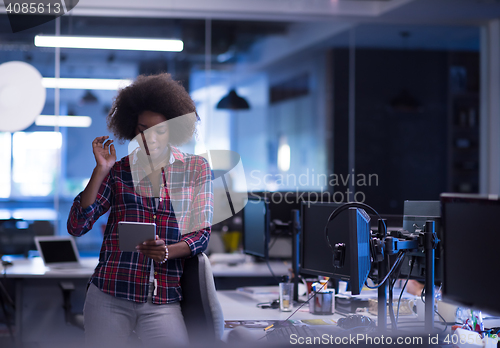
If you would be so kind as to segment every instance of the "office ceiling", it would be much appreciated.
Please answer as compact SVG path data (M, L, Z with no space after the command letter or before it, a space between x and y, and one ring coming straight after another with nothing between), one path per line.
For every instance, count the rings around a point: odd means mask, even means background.
M65 16L61 18L61 31L62 35L161 38L176 38L184 41L184 51L175 55L181 60L198 61L204 62L205 46L205 20L193 19L110 17ZM236 54L245 52L254 43L261 38L270 35L285 35L289 22L269 22L220 20L213 22L211 26L212 36L211 50L216 59L218 55L230 53L226 61ZM9 24L7 16L0 14L0 50L14 50L18 49L28 52L44 51L41 49L36 49L33 44L34 36L38 34L54 35L55 27L53 22L17 33L9 33ZM94 50L96 51L85 51L96 58L101 57L106 61L115 59L132 60L147 60L169 55L168 53L128 52L107 52ZM63 56L69 56L76 50L63 50ZM26 21L31 20L27 16Z
M235 0L185 0L181 1L147 0L138 1L108 0L81 0L71 13L61 17L61 35L100 35L113 36L179 38L184 41L184 52L178 53L86 50L83 56L81 50L62 49L62 68L70 76L91 77L97 73L111 78L120 75L120 69L109 69L109 65L132 64L155 65L161 68L163 64L176 65L178 70L186 70L196 67L203 68L205 61L205 18L212 18L211 29L211 63L213 69L225 69L248 52L262 38L277 37L288 39L293 46L295 37L302 32L321 33L327 28L336 26L340 29L330 30L330 40L322 39L321 44L332 46L345 46L349 43L345 28L356 26L356 47L408 48L413 49L454 49L477 50L479 46L479 35L478 26L494 18L500 18L500 1L496 0L255 0L251 1ZM0 62L12 60L24 60L41 66L45 65L44 76L53 76L53 49L35 48L32 40L37 33L53 34L56 29L53 22L17 33L11 33L7 16L0 13ZM402 40L400 34L403 30L412 33L406 41ZM88 67L90 61L97 67L101 63L100 68Z
M225 19L254 20L283 20L304 21L346 16L359 16L372 17L380 15L414 0L281 0L254 0L250 1L238 0L185 0L181 1L149 0L133 1L111 0L80 0L74 11L76 15L109 16L135 16L177 18L202 18Z
M250 1L238 0L185 0L181 1L169 0L143 0L139 1L107 0L80 0L78 4L73 11L75 15L95 16L136 17L191 18L208 18L217 19L269 21L292 21L345 20L370 22L375 21L386 21L405 23L450 24L456 25L477 24L500 17L500 1L496 0L254 0Z
M257 40L265 36L276 35L285 35L293 23L348 23L368 25L378 24L370 28L370 35L379 36L374 46L394 46L394 41L390 36L385 43L381 36L387 32L379 24L426 26L477 26L496 18L500 18L500 0L285 0L255 0L251 1L219 0L188 0L178 1L150 0L134 1L112 0L81 0L71 13L61 17L61 34L122 36L145 37L174 37L183 38L185 45L185 54L195 59L194 55L203 55L205 51L205 18L212 18L212 53L216 55L227 53L231 54L244 52ZM34 35L42 32L47 33L54 32L54 22L15 34L11 33L7 16L0 14L0 50L19 49L28 50L32 48ZM431 47L439 46L431 35L423 42L429 42Z

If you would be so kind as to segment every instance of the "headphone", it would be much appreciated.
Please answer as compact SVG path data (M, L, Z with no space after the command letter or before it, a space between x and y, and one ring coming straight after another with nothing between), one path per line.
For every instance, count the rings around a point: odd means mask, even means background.
M378 216L382 220L383 220L377 211L370 206L364 203L358 202L350 202L342 205L334 210L329 217L325 226L324 232L326 241L333 253L333 266L336 268L343 268L345 260L346 247L344 243L338 243L333 246L330 241L329 236L328 226L330 222L336 218L341 212L350 208L358 208L366 210L373 214ZM370 249L373 257L376 262L381 256L383 260L383 252L381 249L380 241L375 239L370 239ZM384 236L388 235L387 234L387 229L384 221Z

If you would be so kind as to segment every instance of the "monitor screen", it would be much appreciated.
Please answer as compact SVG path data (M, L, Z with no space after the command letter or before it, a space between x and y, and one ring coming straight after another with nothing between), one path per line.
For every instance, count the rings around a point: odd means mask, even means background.
M288 223L291 219L291 210L300 210L301 202L305 201L324 202L329 202L330 196L328 193L316 192L312 192L304 191L306 192L288 191L277 191L275 192L251 192L249 196L250 198L266 197L269 204L270 217L271 221L278 220L284 223ZM273 235L273 230L269 232Z
M349 208L348 212L349 216L349 223L350 245L345 245L350 252L351 258L351 273L350 277L351 289L352 294L356 295L360 293L369 274L371 268L370 247L370 218L366 212L362 209L356 208Z
M270 224L269 231L270 238L268 254L270 259L292 259L293 255L293 250L292 232L288 226L291 219L291 210L300 210L300 203L310 197L312 193L305 193L292 191L258 192L250 192L249 197L258 199L264 196L268 202ZM314 193L313 197L317 200L322 200L318 193Z
M500 233L499 225L500 209L500 201L497 196L489 198L485 196L458 194L441 194L443 227L443 298L465 306L484 310L490 313L500 314L500 299L496 279L496 274L499 257Z
M34 240L35 233L31 225L27 221L19 219L10 219L8 220L0 220L0 256L4 254L28 254L29 250L36 250L36 246Z
M253 198L249 197L248 201L243 210L243 243L244 253L264 258L268 257L269 225L270 225L267 201L263 198Z
M440 229L441 206L439 201L412 201L406 200L404 204L403 229L410 232L414 232L418 229L422 229L425 224L426 220L433 220L436 222L435 227L437 233Z
M38 241L44 258L44 262L47 266L53 263L78 262L78 257L75 253L71 240L48 240Z
M345 263L343 268L335 268L333 265L333 255L332 251L326 242L324 232L326 223L331 213L342 204L335 203L323 203L303 202L301 205L301 211L302 229L300 245L300 273L333 277L337 279L349 280L351 260L349 251L347 249ZM329 238L333 245L341 242L349 245L349 225L348 212L344 211L329 224Z
M278 220L284 223L288 223L291 219L291 210L300 210L300 198L293 193L289 192L277 192L281 195L277 196L271 195L269 201L270 217L271 221ZM280 197L277 200L276 197Z
M298 196L296 192L282 191L278 191L274 192L252 192L248 195L250 199L254 199L265 198L269 205L269 215L270 221L277 220L282 223L287 224L291 219L291 210L300 210L300 203L303 198L304 197ZM270 230L270 234L284 235L282 228L279 227L274 230Z

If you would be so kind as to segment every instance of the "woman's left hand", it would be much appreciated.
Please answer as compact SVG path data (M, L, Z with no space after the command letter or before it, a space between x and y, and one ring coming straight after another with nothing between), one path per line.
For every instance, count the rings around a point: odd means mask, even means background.
M166 253L165 245L165 241L156 236L156 239L148 240L136 246L136 250L141 253L157 262L161 262L164 261Z

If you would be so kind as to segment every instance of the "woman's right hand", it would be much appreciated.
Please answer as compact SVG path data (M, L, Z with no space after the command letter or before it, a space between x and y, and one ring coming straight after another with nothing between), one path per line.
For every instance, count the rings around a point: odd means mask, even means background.
M96 166L93 171L90 179L82 193L80 204L82 208L86 208L95 202L99 189L105 178L109 173L116 161L116 153L113 143L112 145L113 140L108 140L109 136L102 136L94 139L92 143L93 152L96 162Z
M113 140L107 140L110 136L102 136L94 139L92 143L94 157L95 157L97 168L99 168L108 171L111 169L116 161L116 154L115 149L113 143L112 145Z

